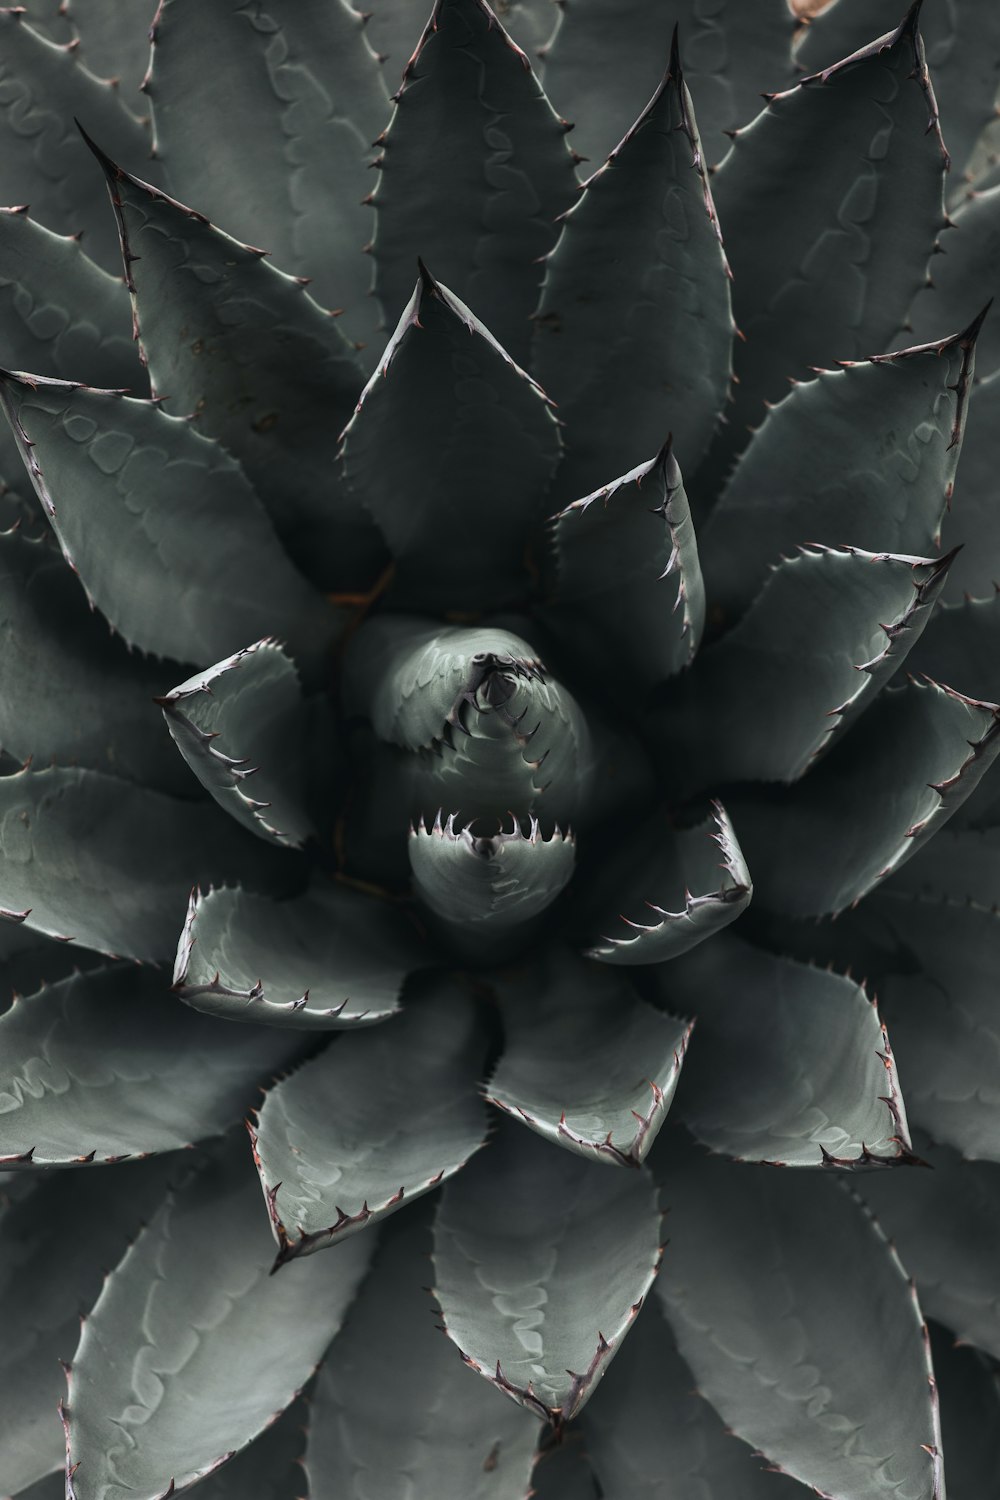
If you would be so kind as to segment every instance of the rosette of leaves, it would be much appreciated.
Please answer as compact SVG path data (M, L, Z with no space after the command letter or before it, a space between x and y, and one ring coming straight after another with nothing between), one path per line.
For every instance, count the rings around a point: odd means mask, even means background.
M40 1L0 14L0 312L4 349L0 836L1 1494L149 1500L193 1486L201 1497L427 1497L944 1500L994 1493L999 1479L997 898L1000 892L997 444L998 334L981 312L996 289L1000 202L989 182L1000 20L988 0L911 7L845 0L826 6L639 0L437 0L428 19L403 0L376 0L368 21L342 0Z

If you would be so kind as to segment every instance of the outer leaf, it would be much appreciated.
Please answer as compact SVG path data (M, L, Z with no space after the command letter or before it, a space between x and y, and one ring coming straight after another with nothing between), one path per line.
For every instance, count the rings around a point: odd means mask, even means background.
M894 876L887 888L894 894L900 892L955 904L969 902L985 908L1000 907L1000 831L994 826L975 826L979 808L984 802L983 794L991 792L991 778L986 778L980 789L961 810L954 823L944 829ZM986 803L992 823L995 805Z
M394 1024L326 1050L268 1092L251 1139L281 1264L333 1244L427 1192L458 1171L483 1143L485 1119L474 1089L485 1057L485 1042L471 995L454 985L414 999Z
M65 13L74 36L79 39L81 52L88 68L99 77L117 81L123 101L135 114L147 114L140 92L150 59L150 33L157 7L155 0L127 0L127 23L123 25L123 10L119 0L61 0L60 9Z
M1000 16L991 8L982 9L968 0L958 0L947 6L928 4L921 13L921 26L930 72L945 128L947 146L955 169L963 169L983 128L994 118L994 103L1000 84ZM890 30L899 21L899 0L839 0L820 15L806 29L795 61L809 73L864 46L875 30Z
M995 296L1000 288L996 267L1000 233L1000 191L994 187L981 192L971 191L955 211L953 223L941 247L947 252L934 259L930 283L915 294L906 322L907 331L920 339L937 335L942 327L953 326L970 312L970 293L978 300ZM981 377L992 375L1000 368L1000 332L995 318L987 320L979 345L979 373Z
M19 532L0 534L0 744L21 761L81 763L140 784L183 795L193 790L189 778L165 738L152 700L177 669L169 664L148 662L128 651L97 614L89 610L79 585L50 540L30 540Z
M218 440L238 460L263 501L282 542L305 571L325 587L357 587L371 581L385 561L374 527L344 492L335 472L339 430L351 412L361 380L360 365L336 322L309 297L302 284L272 267L259 252L218 231L202 216L133 177L100 153L118 222L141 354L147 363L153 390L173 402L178 415L195 414L200 431Z
M787 1476L763 1467L763 1460L727 1432L717 1414L696 1389L655 1297L645 1308L619 1359L582 1417L582 1429L606 1500L718 1500L737 1495L743 1500L804 1500L807 1492Z
M111 955L146 960L164 959L173 951L183 915L184 896L192 881L218 879L238 871L250 884L272 883L273 864L262 857L261 846L211 806L179 800L97 771L54 767L0 777L0 910L31 929Z
M538 1424L472 1378L435 1327L425 1286L431 1242L425 1215L410 1215L394 1224L381 1245L372 1270L338 1340L335 1356L323 1366L311 1406L312 1418L306 1462L311 1494L358 1500L365 1494L408 1494L411 1500L430 1500L437 1496L462 1496L464 1500L523 1500L529 1484ZM373 1385L382 1393L378 1404L371 1401ZM391 1423L384 1422L385 1410L394 1412Z
M880 893L876 906L910 972L886 976L879 985L882 1004L896 1044L913 1120L938 1140L957 1148L966 1156L1000 1161L1000 1087L997 1082L1000 1059L1000 1040L995 1017L995 974L1000 955L1000 919L995 908L988 910L957 899L949 903L895 892Z
M3 143L0 171L0 203L31 205L39 219L56 233L85 233L89 253L107 270L117 270L119 262L113 227L95 188L95 180L73 120L83 120L124 158L139 161L150 156L149 133L125 107L112 84L100 81L79 62L73 48L47 41L22 19L23 11L15 8L0 11L0 82L3 98L0 108L0 137Z
M304 742L307 728L307 707L296 668L277 642L265 638L172 690L161 703L169 731L191 769L221 807L252 831L278 845L301 847L314 832L305 804ZM250 792L242 789L250 777Z
M797 386L764 417L698 539L709 598L731 620L749 605L767 579L768 568L806 542L837 546L847 542L870 551L927 556L938 544L942 519L955 481L973 372L977 324L942 343L848 365Z
M416 608L485 610L520 600L529 590L523 552L531 530L541 520L541 502L560 456L560 440L556 422L544 393L511 359L465 304L422 269L421 278L343 436L344 475L348 488L374 517L397 564L395 585L400 603ZM419 496L413 491L413 473L421 474ZM477 8L481 0L447 0Z
M174 190L202 204L211 204L220 224L235 237L263 244L285 271L314 277L315 295L324 306L343 308L348 338L367 340L375 330L375 310L367 300L370 269L361 252L372 236L373 217L363 200L370 189L371 142L385 124L391 108L378 59L365 39L363 17L345 0L269 0L266 10L241 0L206 6L199 0L165 0L157 12L148 93L153 103L157 150ZM226 57L226 89L218 89L218 56Z
M175 961L174 984L183 999L201 1011L231 1019L310 1030L340 1029L383 1021L396 1012L404 978L426 961L409 925L387 903L340 885L318 884L303 897L276 903L237 889L219 889L193 895Z
M664 711L664 726L682 779L694 777L697 788L738 780L796 780L851 727L901 665L920 635L945 582L953 555L937 560L847 548L809 548L777 565L752 605L731 632L699 658L692 672L678 683Z
M289 1407L244 1450L199 1484L198 1500L245 1500L249 1493L262 1500L298 1500L302 1486L302 1455L305 1447L306 1429L310 1407L307 1398L303 1397Z
M645 1004L622 979L562 951L552 951L529 968L514 970L493 982L498 989L506 1043L504 1053L487 1087L488 1100L544 1137L592 1160L634 1167L644 1160L671 1106L692 1027Z
M93 1173L24 1174L20 1181L29 1191L4 1205L0 1220L0 1303L4 1335L0 1350L0 1386L3 1396L4 1421L0 1433L0 1470L4 1494L17 1494L34 1481L63 1467L64 1445L55 1408L66 1386L58 1361L70 1357L78 1337L80 1311L89 1308L99 1291L106 1268L117 1260L145 1217L152 1215L163 1197L172 1163L154 1161Z
M655 1194L644 1168L635 1173L605 1173L580 1158L557 1152L528 1132L508 1126L444 1192L434 1225L435 1294L443 1310L447 1332L469 1365L514 1399L548 1421L565 1422L579 1412L626 1335L654 1279L661 1254Z
M941 1407L941 1421L944 1446L948 1456L948 1490L952 1500L972 1500L988 1491L1000 1467L1000 1396L995 1369L976 1352L955 1345L943 1329L931 1325L931 1339L933 1360Z
M936 611L927 634L920 642L911 664L929 676L951 679L971 688L974 678L980 689L991 693L1000 690L1000 596L991 590L991 597L966 601Z
M645 109L603 166L588 179L574 208L564 216L562 235L548 258L538 311L533 371L558 403L569 452L559 479L559 494L570 500L632 467L640 454L655 451L667 431L674 430L681 464L692 471L706 448L728 396L733 331L728 272L691 101L681 70L675 35L669 69Z
M895 1174L868 1175L855 1181L886 1233L891 1236L908 1271L916 1280L921 1302L927 1313L947 1326L960 1339L1000 1358L1000 1297L997 1292L994 1249L1000 1224L1000 1168L988 1163L964 1163L956 1153L938 1146L927 1153L934 1170L905 1175L905 1182Z
M603 665L611 688L618 677L633 687L648 688L688 666L697 651L704 625L705 605L696 538L682 478L669 440L657 456L557 514L552 522L556 561L555 600L545 619L571 652L591 670Z
M0 396L33 484L70 566L79 573L88 597L130 646L183 661L225 656L272 625L294 641L308 639L337 617L283 556L269 520L237 463L181 418L167 416L157 405L67 383L7 374L0 376Z
M378 0L377 5L368 13L366 37L387 66L388 77L394 81L413 50L417 37L414 27L415 16L412 0ZM559 21L560 14L552 0L498 0L496 13L517 44L529 55L536 72L540 75L543 65L538 52L550 38ZM421 20L418 9L416 18L418 26Z
M411 832L408 849L416 893L440 922L457 952L486 959L522 942L532 932L541 913L558 897L573 875L575 844L572 834L556 828L547 838L534 818L526 835L515 818L511 831L478 837L468 826L456 829L454 813L443 822L440 814L431 827L422 820Z
M521 365L527 362L530 323L542 277L540 261L553 246L558 232L553 220L574 201L576 186L572 157L564 138L567 127L554 112L525 55L511 39L485 0L435 0L428 24L404 70L392 117L380 140L379 177L373 196L376 212L374 288L390 328L407 307L416 256L422 256L475 312Z
M736 136L713 184L734 277L734 312L747 342L735 351L739 384L723 449L730 453L745 445L745 424L761 421L764 399L776 400L786 392L786 380L838 358L860 358L886 347L925 276L935 234L944 224L942 191L947 161L917 26L918 2L895 31L785 92L770 96L763 112ZM852 534L835 538L866 546L866 539Z
M69 1500L92 1500L119 1492L148 1500L206 1477L263 1431L303 1385L341 1323L369 1260L369 1242L361 1236L335 1256L313 1259L274 1279L267 1275L267 1231L260 1214L259 1191L244 1147L238 1142L207 1164L158 1211L108 1279L83 1329L70 1376L66 1419ZM253 1371L253 1380L233 1380L235 1368Z
M602 161L635 118L637 106L652 93L661 78L668 51L671 27L678 24L687 62L685 71L693 91L710 162L716 162L726 147L721 134L745 122L759 107L760 90L779 86L789 75L791 60L792 16L782 0L766 0L751 8L737 0L684 0L668 5L656 0L567 0L563 22L547 53L546 82L552 97L575 123L573 143L589 160Z
M663 818L653 819L628 836L591 877L584 898L579 925L593 935L586 955L606 963L629 965L657 963L676 957L733 922L748 907L753 891L749 871L727 814L720 804L715 804L712 818L694 828L672 833Z
M73 974L79 969L99 966L102 961L101 957L36 933L17 921L3 920L0 924L0 1013L6 1012L18 997L33 994L40 988Z
M968 698L929 681L885 692L850 736L803 782L770 797L730 796L762 905L790 916L835 914L850 906L901 865L939 829L972 792L1000 750L1000 707Z
M875 1500L893 1492L918 1500L935 1500L944 1494L940 1437L925 1330L917 1302L895 1253L858 1202L822 1175L687 1159L665 1166L665 1188L670 1238L669 1272L656 1286L683 1355L704 1393L732 1430L792 1476L839 1500Z
M744 1161L761 1161L790 1166L866 1167L913 1161L914 1157L888 1035L875 1006L863 988L843 976L758 951L732 937L718 938L658 973L658 985L666 1003L696 1018L697 1041L685 1072L678 1113L698 1140L712 1151Z
M47 39L62 44L71 40L72 32L67 18L63 12L62 0L29 0L23 9L32 29L38 32Z
M254 1104L257 1088L293 1060L300 1047L290 1036L259 1027L231 1028L214 1019L196 1014L170 995L165 977L151 970L123 965L77 973L17 1003L0 1018L0 1161L29 1162L33 1166L92 1164L175 1150L227 1130Z
M970 389L969 421L962 446L962 457L955 504L946 516L942 527L943 545L949 548L961 542L966 543L950 572L944 596L948 602L958 603L968 594L983 597L994 593L994 579L1000 583L1000 569L995 561L1000 551L1000 521L995 504L991 504L992 484L1000 459L1000 375L999 371Z

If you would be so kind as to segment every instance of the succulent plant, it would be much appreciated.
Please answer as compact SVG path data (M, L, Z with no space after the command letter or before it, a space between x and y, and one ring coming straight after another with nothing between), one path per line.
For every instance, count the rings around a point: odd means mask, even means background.
M992 0L888 0L507 0L495 14L483 0L376 0L370 18L335 0L35 1L0 15L0 397L10 425L0 448L0 1006L0 1494L75 1500L155 1500L192 1486L203 1500L518 1500L945 1499L985 1497L1000 1485L1000 1048L995 989L1000 955L1000 523L996 507L1000 325L982 313L999 284L1000 188L993 185L1000 14Z

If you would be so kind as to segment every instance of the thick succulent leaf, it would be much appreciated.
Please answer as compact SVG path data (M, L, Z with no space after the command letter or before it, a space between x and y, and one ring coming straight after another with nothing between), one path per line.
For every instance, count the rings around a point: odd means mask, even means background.
M5 1013L18 997L33 994L42 987L72 975L82 968L96 967L103 962L102 957L36 933L17 921L3 920L0 924L0 1013Z
M937 545L961 450L977 331L975 327L933 346L854 363L797 385L769 412L736 466L716 508L698 536L708 598L724 620L734 618L750 604L767 578L768 568L803 544L854 545L870 551L925 556Z
M982 7L973 0L953 0L949 5L927 4L921 13L920 22L927 60L954 170L963 170L982 131L994 115L994 104L1000 85L1000 14L992 6ZM863 47L877 31L889 31L899 22L900 0L837 0L808 26L795 56L797 64L809 74Z
M731 1430L792 1476L839 1500L880 1500L888 1493L920 1500L936 1500L944 1495L939 1428L924 1326L916 1299L897 1256L862 1206L826 1174L784 1172L678 1154L664 1165L664 1202L668 1207L669 1265L656 1285L681 1352L702 1390Z
M954 214L953 223L943 241L942 249L946 252L933 260L931 283L917 292L906 320L907 337L919 339L939 337L942 329L956 326L976 309L973 300L980 302L1000 292L1000 279L997 272L997 257L1000 250L1000 188L994 187L981 192L971 192ZM1000 319L993 317L986 320L978 347L978 372L981 377L992 375L1000 368Z
M939 829L972 792L1000 750L1000 707L968 698L928 680L884 692L854 730L809 776L791 788L756 794L749 792L729 795L761 905L792 917L836 914L850 906L901 865Z
M179 1149L229 1129L256 1101L257 1089L291 1062L301 1048L294 1037L261 1027L228 1028L222 1021L195 1013L170 994L167 979L155 970L123 964L73 975L15 1003L0 1019L0 1161L29 1162L33 1167L100 1163Z
M560 455L559 429L545 394L512 360L464 303L422 269L421 278L342 438L346 486L374 517L396 562L395 592L401 603L418 608L480 611L522 600L530 587L523 549L542 516L542 501ZM460 0L476 9L481 0Z
M912 1122L969 1157L1000 1161L1000 1042L995 1019L996 976L1000 955L1000 916L997 911L968 903L959 892L951 902L888 890L878 896L874 909L885 924L908 972L884 976L879 983L879 998L897 1050Z
M531 1132L505 1125L490 1144L444 1191L434 1228L434 1293L442 1308L447 1332L468 1364L512 1398L551 1422L568 1420L580 1411L630 1328L655 1277L661 1253L660 1222L652 1181L643 1167L634 1172L606 1172L577 1156L558 1152Z
M678 24L686 61L685 72L693 93L709 162L716 162L726 147L722 132L732 130L758 111L760 91L781 86L791 71L792 16L784 0L764 0L751 7L737 0L679 0L669 5L656 0L567 0L561 25L546 55L546 85L555 103L575 124L573 143L590 161L603 161L634 120L639 106L656 89L667 61L671 28Z
M193 880L220 880L237 873L250 884L269 886L282 875L261 845L209 804L183 801L94 770L53 767L0 776L0 912L38 931L109 955L156 961L171 956L183 918L184 900Z
M511 39L485 0L435 0L430 19L404 71L390 122L380 138L379 178L372 196L376 213L374 289L390 329L402 315L411 291L414 262L420 255L482 320L519 364L526 364L543 260L558 236L554 220L575 200L577 185L564 122L553 111L525 55Z
M1000 464L1000 370L974 386L969 391L969 407L954 505L949 510L942 525L942 541L946 548L965 543L950 572L944 595L945 601L959 603L967 594L982 597L994 594L995 583L1000 583L1000 508L995 504L994 479Z
M532 1479L531 1500L600 1500L596 1479L585 1451L579 1428L561 1429L552 1442L542 1442Z
M936 1146L926 1151L933 1170L903 1174L883 1173L856 1178L855 1183L887 1235L891 1237L908 1272L914 1277L924 1311L948 1327L959 1338L1000 1359L1000 1295L997 1290L995 1249L1000 1228L1000 1167L985 1162L967 1163L951 1150Z
M947 576L951 555L938 560L886 553L875 554L851 547L814 547L780 562L735 628L700 656L691 672L679 681L664 709L664 728L681 777L701 787L739 780L795 780L832 746L874 699L903 662L925 626Z
M690 1037L691 1025L654 1009L639 998L624 979L561 950L552 950L531 965L492 979L498 993L505 1038L504 1053L485 1090L488 1100L547 1139L593 1160L634 1167L644 1160L670 1108Z
M0 1437L0 1485L5 1495L15 1495L34 1481L63 1467L64 1442L56 1411L66 1386L58 1360L69 1359L77 1343L80 1313L93 1305L108 1267L115 1264L142 1223L159 1206L176 1163L152 1161L94 1173L25 1174L22 1181L28 1191L6 1205L0 1215L0 1311L5 1335L0 1346L0 1379L4 1416Z
M811 367L868 356L887 347L925 275L936 232L944 226L943 185L947 162L917 27L917 4L895 31L785 92L771 96L761 114L737 134L712 183L734 275L734 312L746 342L736 348L735 367L739 379L723 449L731 453L746 445L746 424L762 420L765 400L785 395L788 377L803 377ZM851 534L834 539L865 545L864 538Z
M167 741L152 698L166 686L176 669L170 664L145 661L109 632L105 621L89 609L78 583L49 539L31 541L19 531L0 534L0 745L17 759L80 764L179 795L191 794L191 780Z
M992 778L986 778L977 796L973 796L950 825L938 833L930 844L920 849L888 883L887 889L894 894L900 892L951 903L970 902L985 908L1000 907L1000 832L995 823L995 803L989 806L991 826L956 826L974 823L977 804L991 788ZM993 786L991 796L996 798L997 788Z
M656 1297L649 1301L621 1353L581 1418L582 1431L606 1500L722 1500L739 1495L740 1500L804 1500L808 1492L787 1476L764 1468L764 1461L726 1430L716 1412L695 1389L692 1374L680 1356Z
M568 651L595 673L604 669L609 687L622 680L625 687L647 689L689 665L697 650L704 624L705 600L694 528L680 471L669 441L655 457L560 512L551 522L556 559L554 599L545 619Z
M116 80L123 101L133 112L141 116L148 114L140 91L150 60L150 33L157 8L156 0L127 0L124 12L120 0L61 0L60 9L64 13L73 35L78 40L82 57L90 71L99 77Z
M272 626L296 644L309 642L338 619L283 555L270 521L238 464L219 446L182 418L168 416L157 404L38 376L0 375L0 397L33 484L70 566L79 574L89 600L130 646L186 662L223 657Z
M369 584L385 563L375 527L344 491L336 470L339 431L352 410L363 378L353 350L333 319L309 296L302 284L270 265L259 251L230 238L203 217L130 175L99 153L117 216L140 348L155 393L169 400L177 415L195 414L199 430L220 442L239 462L266 507L283 544L304 570L324 587L345 589Z
M472 994L452 983L410 999L404 1013L390 1025L329 1047L267 1093L251 1139L278 1252L278 1264L332 1245L426 1193L459 1170L484 1141L485 1114L475 1091L487 1048Z
M1000 1390L995 1369L978 1352L956 1345L944 1329L931 1324L932 1356L940 1403L943 1444L947 1457L948 1494L951 1500L978 1500L996 1486L996 1477L1000 1470Z
M298 1500L302 1492L302 1462L310 1407L308 1396L303 1396L289 1407L235 1458L198 1483L198 1500L246 1500L250 1494L257 1500Z
M239 889L217 889L193 895L175 959L174 984L182 998L197 1009L228 1019L310 1030L340 1029L383 1021L397 1011L399 994L406 976L426 961L410 925L389 903L338 884L318 884L303 896L275 903Z
M61 44L69 42L72 38L72 30L65 9L64 0L28 0L22 8L28 21L33 29L49 40Z
M546 836L534 818L526 834L515 818L511 831L488 836L475 835L469 826L456 828L454 813L443 821L440 815L430 826L422 820L411 831L408 848L416 893L438 920L457 952L470 958L491 959L509 948L519 946L534 930L537 918L555 901L572 877L575 860L575 841L571 833L556 828Z
M683 78L675 39L669 69L645 109L603 166L588 179L575 206L564 217L560 240L549 255L536 320L532 370L556 402L566 428L567 460L557 482L560 498L571 500L632 467L638 454L655 452L667 430L675 433L679 459L685 470L693 470L707 447L729 392L733 330L728 271L702 155L691 97Z
M937 610L911 661L911 667L937 680L954 681L960 691L976 689L987 694L1000 693L1000 595L991 590L989 598L969 600Z
M311 1495L356 1500L366 1495L407 1495L408 1500L434 1500L440 1496L461 1496L465 1500L522 1500L528 1492L538 1427L526 1412L500 1400L481 1382L474 1380L434 1324L426 1283L432 1243L426 1214L418 1213L396 1221L384 1236L371 1271L337 1341L336 1351L320 1372L311 1406L311 1424L305 1464ZM373 1387L381 1393L378 1402L370 1400Z
M206 1477L261 1433L302 1388L344 1318L370 1257L370 1238L357 1237L336 1256L312 1258L276 1278L268 1276L268 1231L260 1210L259 1190L244 1141L238 1140L207 1162L161 1207L109 1277L83 1329L70 1374L66 1409L68 1500L94 1500L127 1495L136 1500L150 1500ZM233 1379L235 1371L252 1372L252 1379Z
M376 311L367 295L371 267L361 252L373 233L372 211L363 201L370 190L371 143L387 121L391 106L379 62L365 38L363 16L345 0L270 0L266 9L237 0L207 6L200 0L164 0L157 11L148 93L152 101L157 152L172 190L201 205L210 204L220 226L237 238L263 245L283 270L313 278L313 293L324 306L344 309L343 327L350 339L366 341L375 333ZM219 90L219 56L226 58L226 88Z
M694 828L672 831L664 814L647 819L621 841L616 850L588 872L576 924L589 935L588 956L606 963L627 965L659 963L685 952L731 923L748 907L753 889L750 874L726 811L716 803L711 818Z
M696 1018L696 1036L676 1110L698 1140L714 1152L744 1161L794 1166L865 1167L912 1161L911 1142L888 1036L872 999L849 978L751 948L732 936L706 944L656 974L660 997L673 1008Z
M3 98L0 107L0 202L6 205L29 204L40 221L56 233L85 234L88 251L106 270L117 271L120 263L113 223L108 215L74 122L81 119L119 155L137 162L150 157L150 133L126 108L112 84L100 81L80 62L73 47L54 44L32 29L19 8L0 10L0 80Z
M376 0L367 14L367 39L386 65L389 82L395 82L420 36L419 28L425 19L419 6L414 9L413 0ZM560 13L553 0L499 0L494 8L497 15L514 40L529 56L537 73L541 73L542 62L538 54L551 37L559 21Z
M313 832L306 806L304 744L307 725L307 707L296 668L277 641L265 638L206 671L190 678L159 700L170 733L185 760L219 805L255 834L280 845L301 847Z

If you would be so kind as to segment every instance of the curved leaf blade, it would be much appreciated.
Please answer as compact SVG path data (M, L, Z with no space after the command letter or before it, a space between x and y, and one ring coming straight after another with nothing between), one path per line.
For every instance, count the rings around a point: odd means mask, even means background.
M498 1399L482 1382L474 1380L433 1324L431 1300L424 1289L431 1246L426 1214L395 1221L383 1239L372 1269L338 1337L335 1357L323 1365L311 1405L312 1418L305 1464L312 1494L345 1495L360 1493L362 1485L374 1494L460 1495L467 1500L523 1500L530 1481L538 1424L524 1411ZM395 1418L387 1426L369 1399L373 1383L377 1384Z
M414 996L393 1024L330 1047L267 1092L251 1141L278 1253L276 1265L333 1245L422 1195L458 1171L484 1142L485 1117L475 1089L486 1051L473 997L456 985L442 985L427 994Z
M569 453L558 480L559 495L571 499L632 468L639 454L657 451L665 432L673 431L682 467L693 471L707 447L729 394L734 326L730 303L729 276L690 95L682 73L675 36L669 68L650 101L602 167L587 179L573 208L563 216L561 238L549 254L537 312L532 371L557 402Z
M843 1500L875 1500L892 1490L921 1500L944 1496L940 1435L925 1328L915 1296L896 1254L860 1204L822 1173L795 1173L690 1157L665 1164L663 1174L670 1235L669 1267L656 1287L683 1356L702 1390L734 1433L801 1482ZM863 1344L867 1358L859 1363L855 1352Z
M378 181L372 197L376 211L374 288L390 328L403 313L411 291L414 262L419 255L471 306L521 366L527 363L531 324L542 274L539 263L558 237L554 219L573 202L577 187L564 124L554 112L526 57L484 0L435 0L430 18L405 68L390 122L379 139Z
M341 1324L371 1256L368 1239L359 1236L336 1256L314 1258L275 1278L267 1275L267 1230L261 1218L258 1187L245 1147L238 1143L207 1162L163 1205L111 1274L84 1326L69 1377L66 1409L68 1500L96 1500L112 1486L125 1488L139 1500L150 1500L208 1476L260 1434L301 1389ZM254 1370L252 1382L232 1379L236 1367Z
M541 503L560 457L560 434L546 395L516 364L466 305L421 267L421 277L379 364L343 434L343 471L347 488L374 518L396 563L393 596L405 607L438 612L443 600L449 609L481 611L522 600L530 589L523 551L542 514ZM421 474L419 500L411 487L414 471ZM462 0L475 7L481 0Z
M272 626L298 644L338 618L284 556L267 516L241 470L220 445L202 436L184 419L168 416L155 404L37 376L0 375L0 397L33 485L70 566L79 574L89 600L131 647L184 661L223 657Z
M122 25L122 9L112 0L61 0L60 10L79 45L86 65L97 77L115 80L124 102L136 114L143 116L148 113L140 96L150 60L150 33L157 9L156 0L139 0L130 6L127 25Z
M970 315L970 290L975 287L976 301L995 297L1000 288L996 269L998 248L1000 244L1000 191L994 187L981 191L970 191L954 213L953 224L944 240L945 253L934 259L930 284L916 291L906 319L907 336L920 339L938 336L942 327L953 326ZM979 375L986 378L1000 369L1000 335L995 317L986 321L979 343Z
M915 1161L888 1033L870 996L848 977L759 951L733 937L719 938L670 965L659 982L664 1002L695 1018L697 1041L688 1060L676 1112L699 1142L715 1153L743 1161L789 1166L870 1167Z
M1000 1464L1000 1393L994 1368L979 1354L954 1343L943 1330L931 1325L931 1340L934 1368L941 1406L941 1424L948 1466L948 1491L953 1500L973 1500L988 1488Z
M305 805L304 743L307 729L307 707L296 668L279 643L267 637L177 687L159 701L170 733L186 762L217 803L252 832L278 845L300 848L315 833ZM243 785L250 777L250 791L243 791Z
M210 805L183 801L93 770L52 767L0 777L0 910L33 930L113 956L152 961L168 958L174 950L185 897L194 880L220 879L236 873L249 882L271 886L279 872L258 843Z
M537 1415L554 1422L568 1421L581 1409L630 1328L656 1275L661 1253L655 1193L647 1171L608 1173L572 1154L556 1152L533 1134L506 1127L443 1192L434 1227L435 1295L443 1311L446 1331L470 1366Z
M690 1037L691 1025L649 1007L618 977L561 951L547 954L530 967L501 975L492 981L498 992L505 1039L504 1052L484 1092L487 1100L546 1139L595 1161L635 1167L645 1159L671 1106Z
M181 998L198 1010L227 1019L308 1030L335 1030L384 1021L397 1011L399 995L407 975L427 962L410 926L384 902L341 885L317 885L301 897L277 903L238 889L217 889L193 894L175 958L174 985Z
M17 1002L0 1019L0 1160L29 1161L33 1167L111 1162L181 1149L231 1128L255 1102L257 1088L294 1060L301 1045L270 1028L228 1028L220 1021L194 1013L171 995L165 978L152 970L123 965L77 973Z
M729 623L741 614L758 594L771 568L804 543L838 546L846 542L871 552L927 556L935 549L955 482L974 367L977 327L932 345L852 363L797 385L767 414L737 464L718 503L699 534L699 546L709 599Z

